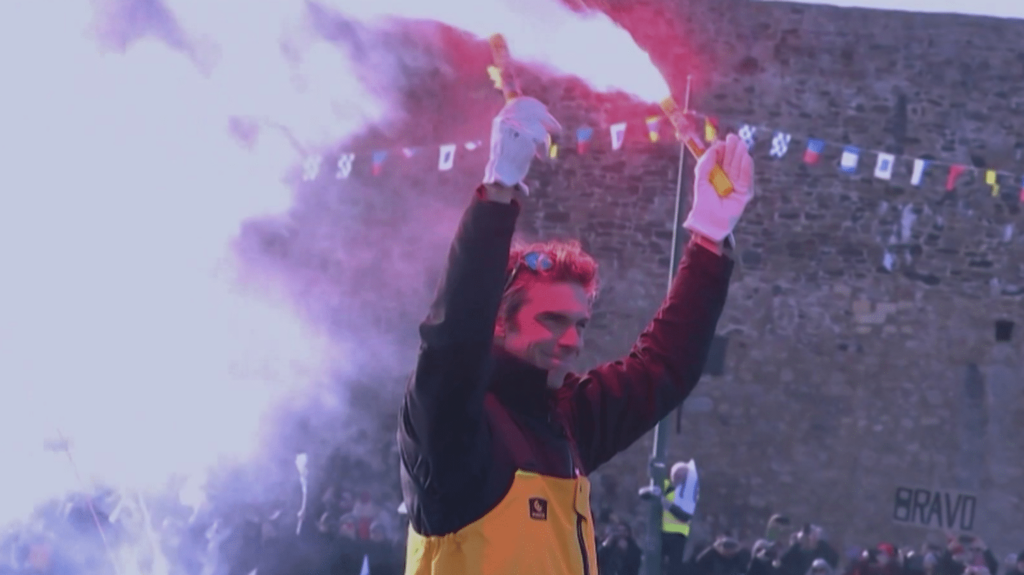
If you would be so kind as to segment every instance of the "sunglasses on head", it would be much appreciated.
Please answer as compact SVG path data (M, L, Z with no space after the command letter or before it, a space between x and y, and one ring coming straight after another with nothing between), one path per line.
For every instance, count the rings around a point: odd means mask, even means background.
M507 278L504 291L508 291L520 271L524 266L535 272L543 272L553 268L553 262L547 254L535 251L524 254L516 263Z

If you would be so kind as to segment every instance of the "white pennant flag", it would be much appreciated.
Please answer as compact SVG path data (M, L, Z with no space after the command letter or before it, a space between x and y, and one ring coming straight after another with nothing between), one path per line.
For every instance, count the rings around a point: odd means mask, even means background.
M744 124L738 131L738 135L745 144L748 149L752 148L755 142L755 137L757 128L748 124Z
M777 132L773 138L770 152L770 156L778 158L782 158L787 153L789 144L791 140L791 135L787 133Z
M847 146L844 150L841 157L840 166L843 172L852 173L856 171L858 165L860 152L858 148L851 146Z
M895 158L893 154L883 153L879 153L878 156L874 174L876 178L887 180L891 180L893 172Z
M303 181L313 181L317 178L322 160L321 156L313 156L305 159L303 166Z
M446 171L452 169L454 164L455 152L457 148L457 144L448 144L440 146L439 162L438 167L439 171Z
M336 179L347 179L352 171L353 162L355 157L355 153L346 153L339 156L336 173L335 175Z
M627 124L624 121L610 126L610 130L612 143L612 149L617 151L622 147L623 143Z
M928 164L927 160L919 159L915 159L913 173L911 180L912 185L916 186L920 186L923 176L923 174Z

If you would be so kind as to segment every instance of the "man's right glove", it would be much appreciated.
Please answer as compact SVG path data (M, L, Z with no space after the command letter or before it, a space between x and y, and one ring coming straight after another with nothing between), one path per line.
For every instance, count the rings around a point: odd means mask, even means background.
M497 183L509 187L521 184L528 172L533 158L537 156L546 157L550 148L550 134L561 132L561 125L548 111L547 107L537 99L528 97L518 97L508 102L494 119L492 124L490 158L485 169L483 184Z
M753 196L753 161L745 145L737 135L729 134L725 142L719 142L710 147L698 161L695 172L693 203L689 214L682 227L720 243L731 235L747 204ZM725 197L720 197L709 180L710 172L716 163L720 165L733 184L734 191Z

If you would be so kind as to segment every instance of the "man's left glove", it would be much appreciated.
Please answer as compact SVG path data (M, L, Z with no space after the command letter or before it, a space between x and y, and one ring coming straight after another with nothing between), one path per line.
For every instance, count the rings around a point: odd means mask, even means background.
M719 142L710 147L698 161L695 171L693 202L690 212L683 224L684 228L720 243L730 236L746 206L753 196L753 161L745 145L737 135L729 134L724 142ZM715 164L719 164L733 184L734 190L728 196L720 197L709 180L711 171Z
M509 187L521 184L528 172L534 156L547 156L550 146L550 134L561 132L561 125L549 112L546 106L537 99L528 97L518 97L508 102L494 119L492 124L490 158L486 166L483 184L497 183Z

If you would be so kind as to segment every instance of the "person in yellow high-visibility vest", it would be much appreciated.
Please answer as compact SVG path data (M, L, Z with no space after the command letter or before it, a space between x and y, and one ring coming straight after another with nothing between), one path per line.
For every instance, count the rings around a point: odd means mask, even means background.
M664 509L662 529L662 551L663 571L664 575L680 575L683 571L683 558L690 531L690 524L699 496L699 482L695 463L692 459L687 462L677 462L671 468L670 479L665 481L663 488L662 503Z

